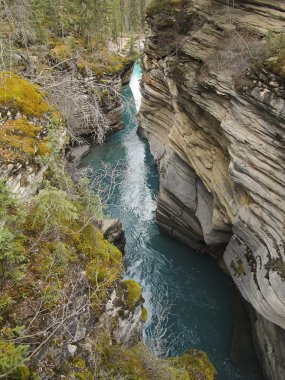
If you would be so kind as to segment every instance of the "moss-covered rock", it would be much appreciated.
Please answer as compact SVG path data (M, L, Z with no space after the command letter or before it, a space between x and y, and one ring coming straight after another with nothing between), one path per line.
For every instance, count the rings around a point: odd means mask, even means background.
M140 285L135 281L130 279L124 281L124 285L126 286L128 294L127 297L126 303L128 308L130 309L134 307L141 299L142 295L142 289Z
M195 349L193 349L188 351L180 357L176 358L169 359L171 364L176 368L185 368L185 369L189 375L189 380L197 380L195 379L204 380L216 380L217 373L214 367L210 361L206 353Z
M162 12L165 11L173 10L177 7L182 5L185 1L183 0L152 0L148 6L147 7L146 12L148 16L152 16Z
M77 67L80 73L84 76L88 75L88 72L90 72L96 76L101 77L105 75L112 75L122 73L125 67L125 66L134 61L138 57L134 56L123 56L117 53L107 51L106 49L101 49L95 53L86 51L79 57L77 63Z
M64 60L70 59L72 56L72 52L70 48L67 44L59 43L58 44L54 44L56 45L50 50L50 56L57 61L60 62Z
M80 234L77 246L80 252L85 256L86 260L85 268L86 272L86 276L92 286L94 287L95 291L93 295L93 305L96 310L99 305L100 306L102 301L106 298L109 289L113 287L116 282L121 278L124 269L122 261L122 253L117 248L104 238L103 234L90 223Z
M0 112L5 112L9 111L15 113L19 111L23 114L27 116L36 116L38 117L42 115L46 112L50 111L50 106L44 99L44 94L41 89L37 86L32 84L26 80L11 72L5 71L0 71Z
M37 155L41 155L42 156L50 154L51 150L47 138L40 139L39 135L42 129L41 127L30 122L24 118L14 120L7 120L0 128L0 159L7 163L15 163L24 162L29 160Z
M148 318L148 312L146 308L147 307L143 307L142 312L142 318L144 322L146 322Z
M205 353L197 350L191 350L180 357L168 359L157 358L142 342L130 348L126 348L119 345L111 345L106 341L104 345L100 344L100 348L97 353L101 359L99 372L104 373L109 378L116 378L120 377L135 380L156 380L160 379L167 380L214 380L216 377L216 372Z

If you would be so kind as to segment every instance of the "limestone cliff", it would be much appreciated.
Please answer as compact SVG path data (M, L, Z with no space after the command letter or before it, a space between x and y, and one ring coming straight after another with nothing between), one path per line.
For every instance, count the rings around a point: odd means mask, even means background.
M161 9L157 0L152 3L148 11L144 60L143 91L140 132L149 139L152 152L158 162L161 180L157 219L162 230L170 235L203 252L207 251L217 258L222 254L227 268L239 290L255 311L253 323L266 374L269 379L284 379L284 367L285 289L284 218L284 163L285 141L284 44L282 32L285 20L285 5L283 1L251 0L235 1L234 8L225 0L167 1Z

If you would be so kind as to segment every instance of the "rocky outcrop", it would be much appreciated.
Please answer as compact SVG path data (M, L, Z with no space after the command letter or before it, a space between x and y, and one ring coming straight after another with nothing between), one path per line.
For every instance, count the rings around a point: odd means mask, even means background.
M97 335L100 335L100 330L107 331L114 343L124 345L129 347L143 340L143 329L144 323L142 316L143 298L140 296L134 307L128 309L127 305L128 291L123 282L121 282L112 292L106 305L104 313L101 314L98 324L96 327Z
M251 320L253 328L253 338L256 349L257 354L266 376L269 379L280 380L284 378L285 368L284 362L285 352L285 347L284 343L285 339L285 331L278 326L268 321L255 311L251 310L249 313Z
M125 234L123 229L122 222L118 219L105 219L101 221L100 229L106 239L112 243L114 245L123 253L125 248L126 242Z
M54 106L46 99L42 90L37 86L21 77L6 71L0 71L0 177L4 178L11 191L19 196L22 200L26 201L36 193L43 179L45 173L48 168L48 164L54 148L52 141L53 138L57 140L57 145L56 149L60 151L66 143L66 131L63 125L63 121L56 111Z
M131 62L127 63L124 68L122 75L121 73L121 78L122 86L127 86L129 84L131 77L133 71L134 63L132 60Z
M0 166L1 178L4 178L11 191L24 201L28 201L30 198L36 194L44 178L46 172L49 166L48 163L41 165L37 163L28 160L24 163L17 162L19 163L12 162L7 165ZM66 132L64 129L63 131L58 131L57 137L58 139L58 149L62 149L65 146Z
M269 354L263 343L266 335L267 346L272 347L273 365L271 359L263 360L265 371L269 379L283 379L285 375L282 361L285 344L282 333L277 340L275 331L285 329L285 283L284 220L285 202L284 189L285 115L283 67L280 51L284 48L281 35L285 19L285 7L282 1L264 1L260 0L236 1L234 8L229 7L227 1L208 0L176 3L158 12L155 7L149 9L144 60L143 91L140 132L148 138L152 152L159 166L161 181L157 218L162 230L200 251L207 251L218 258L224 251L223 258L234 281L244 298L252 305L258 316L259 323L254 325L262 356L269 358ZM261 328L266 331L265 335L260 334Z

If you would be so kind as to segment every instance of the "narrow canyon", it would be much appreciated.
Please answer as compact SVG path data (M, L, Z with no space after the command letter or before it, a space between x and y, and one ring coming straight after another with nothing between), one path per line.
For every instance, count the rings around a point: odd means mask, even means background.
M246 0L233 2L208 0L193 0L189 2L172 2L170 6L160 7L154 5L148 9L145 51L143 59L142 105L140 113L140 134L148 139L160 173L160 188L157 215L158 223L162 231L203 253L207 253L219 260L221 267L230 274L239 291L247 302L247 307L251 320L255 342L267 379L285 379L284 355L285 351L285 328L284 201L284 131L285 108L284 103L284 62L280 55L282 35L285 19L285 5L283 1Z

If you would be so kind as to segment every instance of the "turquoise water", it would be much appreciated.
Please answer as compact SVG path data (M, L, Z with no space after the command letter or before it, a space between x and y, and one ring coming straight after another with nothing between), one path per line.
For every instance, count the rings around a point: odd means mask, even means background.
M179 355L189 348L198 348L207 352L218 372L218 380L261 380L261 376L255 362L250 368L243 369L232 366L229 357L232 329L232 317L234 289L232 283L209 257L198 255L186 246L159 233L155 218L159 180L158 172L146 142L139 138L136 132L137 124L134 116L140 103L139 81L141 77L140 67L136 64L130 86L124 90L125 105L124 120L126 126L124 130L111 136L103 146L95 146L83 160L83 165L91 168L97 177L105 161L110 165L109 171L113 168L116 179L116 186L112 195L108 200L107 212L114 218L120 218L125 229L127 241L125 257L126 277L134 279L142 284L144 296L149 315L144 334L145 341L153 351L163 356ZM111 180L107 178L108 189L112 188Z

